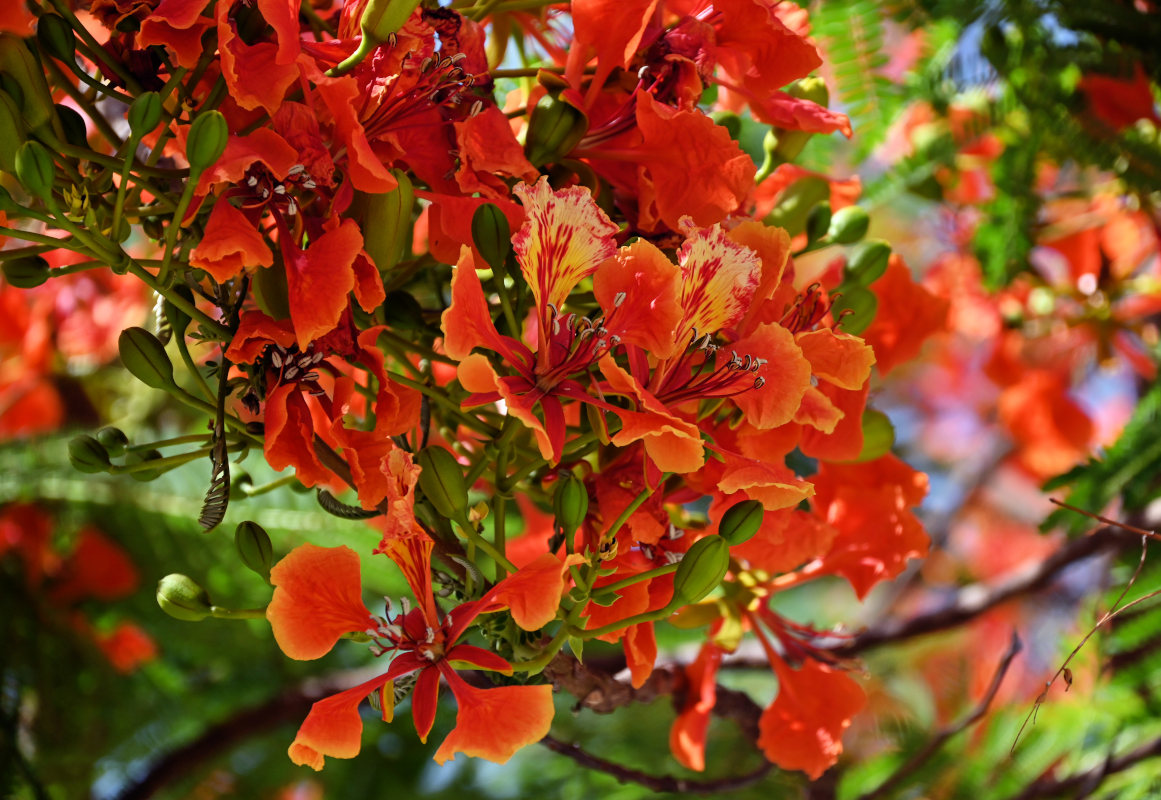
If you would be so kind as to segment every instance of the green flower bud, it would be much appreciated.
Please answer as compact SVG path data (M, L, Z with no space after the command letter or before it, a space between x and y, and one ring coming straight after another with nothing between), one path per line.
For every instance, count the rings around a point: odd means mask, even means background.
M106 450L111 457L118 457L123 455L129 443L129 439L121 429L111 426L106 426L97 431L95 438Z
M160 122L162 113L162 105L160 96L157 92L152 91L144 93L137 97L128 110L128 121L132 135L139 139L155 129Z
M123 330L119 338L119 350L122 362L128 371L148 386L157 389L169 390L175 388L172 364L161 342L150 332L137 326Z
M761 503L755 500L748 500L737 503L727 510L719 524L719 535L730 545L738 545L747 541L757 533L764 519L764 509Z
M130 451L127 455L125 461L125 466L135 466L142 463L163 459L162 453L155 449ZM140 482L149 482L158 478L165 471L161 469L145 469L128 472L133 480Z
M364 38L373 41L376 45L388 41L389 37L400 29L419 5L419 0L370 0L363 12L360 22L360 29Z
M831 240L840 244L849 244L860 240L866 235L870 220L866 211L861 206L848 206L834 213L829 226L828 235Z
M553 507L555 519L554 527L557 533L567 537L573 536L586 517L589 509L589 496L584 484L570 472L565 472L558 481L553 500Z
M796 181L784 190L779 197L777 206L763 219L766 224L786 229L790 235L794 236L804 231L810 210L820 203L828 199L830 195L830 184L824 179L816 177L805 177Z
M389 192L366 195L366 206L362 229L364 233L364 248L377 268L382 272L392 269L400 260L405 252L409 252L412 233L411 215L414 202L414 194L412 184L406 173L398 169L392 169L398 185Z
M196 175L213 165L223 153L229 137L227 122L221 112L212 110L200 114L195 118L190 128L186 149L186 153L192 174Z
M874 460L889 453L894 444L895 436L894 428L888 417L883 413L875 409L865 409L862 420L863 447L855 461L862 462Z
M739 115L731 111L715 111L710 113L710 118L717 124L725 128L731 138L736 141L739 139L742 127L742 121Z
M246 498L251 487L253 487L253 479L249 472L242 472L234 473L231 480L230 492L229 496L230 500L240 500Z
M68 444L69 459L74 468L82 472L92 474L106 471L110 466L110 460L109 455L104 446L94 437L86 434L75 436Z
M847 264L845 272L848 279L864 287L868 286L884 274L887 268L892 249L887 242L880 240L873 240L863 243Z
M559 98L549 95L542 99L532 111L525 143L525 153L530 162L538 167L558 160L572 151L588 130L588 118L582 110Z
M492 203L484 203L475 210L471 225L472 237L474 244L489 266L494 270L502 274L504 270L507 257L511 250L511 233L508 220L498 206Z
M422 470L419 477L419 485L425 496L438 513L446 518L455 520L462 516L468 505L467 492L461 467L451 452L441 446L433 445L420 450L418 462Z
M0 90L0 170L11 174L15 173L15 154L27 139L27 128L17 102L8 92Z
M156 595L157 601L162 610L170 616L183 621L200 621L211 615L212 605L207 591L191 578L181 574L169 574L159 581Z
M729 543L720 536L712 535L703 538L694 543L686 553L679 565L674 577L674 594L671 606L689 605L700 601L719 585L729 569Z
M841 331L854 335L859 335L871 324L877 311L877 298L870 290L858 285L849 285L842 287L841 296L836 299L830 311L836 320L841 319Z
M52 157L48 150L38 142L30 140L24 142L16 152L15 163L15 171L18 179L29 193L42 200L50 200L56 172Z
M265 580L269 580L269 576L273 553L271 540L266 531L256 523L249 521L244 521L237 526L235 533L235 545L240 558L247 567Z
M7 260L0 264L5 281L11 286L22 289L30 289L44 284L50 277L50 269L48 261L39 255Z
M2 33L0 37L0 72L6 73L20 88L19 106L22 114L29 127L35 130L51 122L54 116L54 102L43 70L22 38L12 33Z
M829 201L822 201L809 211L806 223L806 233L809 242L816 242L827 234L831 221L832 213Z
M62 16L55 14L45 14L39 17L37 24L37 38L41 48L44 52L61 61L71 63L75 61L76 41L74 32L71 26Z
M786 92L796 98L808 100L824 107L828 106L829 98L829 93L824 79L816 76L810 76L791 83L787 88Z
M85 119L72 107L61 104L57 104L55 108L66 141L74 146L84 148L88 148L88 134Z

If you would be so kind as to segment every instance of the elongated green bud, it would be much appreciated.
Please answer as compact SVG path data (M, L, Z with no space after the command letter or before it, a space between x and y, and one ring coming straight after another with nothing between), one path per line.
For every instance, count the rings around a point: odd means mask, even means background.
M537 167L559 160L573 150L588 130L588 118L582 110L560 98L549 95L542 99L532 111L525 143L525 153L530 162Z
M128 371L148 386L157 389L169 390L175 387L172 364L161 342L151 333L143 328L133 327L123 331L120 335L118 344L122 362Z
M167 298L163 303L162 309L165 318L168 322L173 336L183 337L191 321L191 317L183 310L175 305ZM192 304L193 300L193 292L186 286L177 284L172 291L181 296Z
M892 250L889 244L882 240L872 240L862 244L846 265L846 271L847 278L862 286L867 287L885 273Z
M106 450L110 456L115 457L123 455L129 443L129 439L121 429L111 426L106 426L97 431L95 438Z
M511 233L508 221L501 209L493 203L484 203L478 207L473 215L471 226L473 242L490 267L499 273L503 273L507 257L511 250Z
M237 526L235 533L235 545L240 558L247 567L265 580L269 580L270 571L273 553L271 540L267 532L259 525L251 521L244 521Z
M419 477L419 485L424 495L439 514L449 519L458 520L468 506L468 498L462 469L451 452L440 446L432 445L420 451L418 462L422 470Z
M764 509L761 503L755 500L748 500L737 503L727 510L719 524L719 535L730 545L738 545L747 541L755 535L761 526L764 518Z
M190 577L180 574L170 574L160 580L156 593L156 599L162 610L170 616L183 621L200 621L211 615L212 606L209 595L204 588Z
M832 210L829 202L823 201L811 209L807 217L806 228L807 237L809 242L814 242L824 237L828 231L832 216Z
M20 88L19 105L24 118L31 129L37 129L51 122L54 116L54 103L43 70L22 38L11 33L1 33L0 38L0 72L6 73Z
M51 198L56 169L51 155L47 149L37 141L25 141L16 152L15 171L18 179L29 193L43 201Z
M399 30L419 5L421 0L370 0L364 10L360 21L361 41L357 50L328 72L328 76L340 76L352 70L368 56L379 45L389 41L395 32Z
M71 63L75 61L76 41L74 32L70 24L62 16L55 14L44 14L38 18L36 35L41 48L44 52L61 61Z
M871 291L864 287L856 285L844 286L839 298L832 305L831 313L836 320L841 319L841 330L846 333L857 335L863 333L873 320L877 311L877 298Z
M674 577L674 595L671 606L689 605L700 601L719 585L729 569L729 543L720 536L712 535L703 538L694 543L686 553L679 565Z
M129 109L127 117L132 135L139 139L155 129L160 122L162 113L162 104L160 96L156 91L150 91L142 94L135 99Z
M393 268L401 259L405 250L409 246L413 230L411 220L414 197L412 182L404 171L394 168L392 172L398 185L389 192L367 195L366 210L362 227L364 234L364 248L380 272L385 272Z
M72 107L57 103L55 107L61 129L67 142L77 147L88 148L88 133L86 123L81 114Z
M193 174L198 174L213 165L224 151L228 140L228 127L224 116L215 109L198 115L191 125L186 148L187 159Z
M804 231L810 211L818 204L828 199L830 194L830 184L823 178L808 176L796 181L784 190L779 197L777 206L763 219L768 225L785 228L790 235L794 236Z
M108 453L102 444L95 437L85 434L74 437L68 444L69 459L72 465L79 471L92 474L106 471L110 465L110 459Z
M8 92L0 90L0 170L11 174L15 174L15 157L18 150L27 139L28 131L18 104Z
M566 537L573 536L587 516L589 505L589 496L584 484L570 472L565 472L558 482L553 498L554 528L557 533Z
M848 206L834 213L829 226L828 235L831 240L840 244L848 244L861 240L867 232L870 220L866 211L861 206Z
M882 412L875 409L865 409L862 420L863 447L855 461L862 462L874 460L887 454L894 445L895 437L895 430L889 418Z
M50 269L48 261L40 256L30 256L3 261L0 265L5 281L11 286L22 289L31 289L43 284L50 278Z

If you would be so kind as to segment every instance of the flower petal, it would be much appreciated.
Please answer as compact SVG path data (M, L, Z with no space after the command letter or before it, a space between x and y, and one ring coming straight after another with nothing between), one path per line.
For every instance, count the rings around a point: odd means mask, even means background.
M343 634L365 630L375 624L361 597L360 561L358 555L348 547L325 548L306 543L296 548L272 568L270 577L275 589L266 613L278 645L286 655L299 660L316 659L326 654Z
M447 665L441 667L458 705L456 725L440 746L433 759L441 765L460 753L504 764L518 750L543 738L549 732L554 714L551 685L513 686L479 689L470 686Z

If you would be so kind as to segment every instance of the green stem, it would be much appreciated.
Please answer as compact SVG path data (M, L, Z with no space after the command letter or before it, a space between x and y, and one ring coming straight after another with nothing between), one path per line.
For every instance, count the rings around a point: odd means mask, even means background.
M242 492L248 497L252 497L271 492L285 486L293 484L298 480L297 475L291 474L259 486L247 488L243 487Z
M189 178L185 184L176 209L165 232L165 245L162 263L157 276L158 283L164 286L171 285L170 271L171 265L176 248L177 237L183 220L191 202L198 182L195 174L191 171ZM229 202L222 197L219 202Z
M204 443L208 445L208 434L189 434L163 440L136 445L126 448L130 451L138 451L194 443Z
M190 353L184 335L176 337L176 345L180 355L188 370L194 377L197 384L204 395L208 400L213 400L216 396L202 375L200 370L194 362Z
M561 649L570 634L570 625L562 625L551 641L546 645L541 654L530 660L515 663L511 665L514 672L525 672L535 674L541 672L552 660Z
M211 614L214 618L223 619L266 619L266 608L242 609L230 609L217 606L211 606Z
M465 535L469 541L495 561L509 571L514 573L518 569L503 554L498 551L477 532L466 516L462 515L461 519L456 520L457 526Z
M457 404L448 398L442 390L408 378L396 372L388 372L392 380L416 390L448 411L462 424L488 436L496 436L499 431L475 417L465 413Z
M51 4L61 16L67 20L81 40L80 48L84 54L94 62L100 62L106 66L124 82L130 94L135 96L141 93L142 89L134 77L118 62L111 58L84 26L72 11L68 4L62 0L50 0Z
M602 536L602 541L610 541L629 518L654 492L654 488L647 485L622 512L609 528ZM670 473L663 473L662 482L670 476Z
M178 293L163 288L157 279L136 261L131 259L127 270L141 280L154 291L161 294L176 307L184 312L217 338L223 341L229 340L232 334L230 330L205 314L192 303Z
M601 596L614 593L637 583L670 574L677 571L679 563L675 563L647 571L598 588L591 592L591 596Z
M580 639L589 639L616 632L634 625L661 620L667 617L673 613L673 602L664 608L639 614L592 629L581 629L570 625L570 634Z

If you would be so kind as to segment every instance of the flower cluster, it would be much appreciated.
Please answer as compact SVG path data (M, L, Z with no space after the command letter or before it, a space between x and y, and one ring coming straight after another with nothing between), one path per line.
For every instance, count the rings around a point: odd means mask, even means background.
M810 134L852 133L846 117L825 108L825 87L810 73L822 64L802 8L760 0L547 3L536 11L494 3L445 7L406 0L301 3L297 0L97 0L1 17L0 168L15 178L0 196L6 286L44 292L77 272L127 275L156 298L157 333L130 327L118 339L124 368L150 387L212 419L193 451L171 456L134 448L123 464L100 437L79 436L69 449L77 468L150 477L200 456L213 464L202 524L212 529L246 487L230 486L230 454L257 449L339 516L369 520L368 552L399 567L415 599L373 614L364 603L357 552L302 543L274 565L272 542L251 522L237 532L241 559L275 587L265 616L288 657L314 660L351 638L388 663L379 676L315 704L289 749L292 760L315 768L360 751L362 700L370 694L385 721L406 697L421 740L432 731L442 682L457 701L456 725L434 755L441 762L459 753L500 761L548 734L554 713L548 666L579 658L588 639L620 642L634 688L646 683L658 662L656 623L705 630L670 743L680 763L701 770L721 660L750 641L767 658L780 690L761 717L756 744L772 763L818 778L842 753L842 732L865 703L859 683L827 649L836 635L779 613L774 595L823 576L840 576L860 598L927 552L927 536L913 512L927 491L926 478L890 453L890 423L868 405L875 364L884 375L943 325L948 307L923 293L887 246L875 242L828 264L796 265L795 255L858 244L868 229L855 181L836 181L789 164ZM162 584L162 607L187 619L230 616L184 579ZM768 135L761 168L735 135L742 123ZM180 381L165 346L168 337L184 363Z

